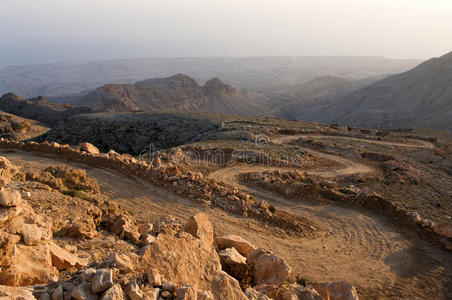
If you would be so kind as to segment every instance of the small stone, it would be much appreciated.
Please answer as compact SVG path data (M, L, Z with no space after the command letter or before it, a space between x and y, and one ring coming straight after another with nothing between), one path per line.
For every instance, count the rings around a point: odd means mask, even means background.
M139 287L136 281L131 281L126 287L125 291L128 297L132 300L143 300L144 298L144 294Z
M79 300L96 300L98 299L97 295L93 292L89 283L85 281L82 282L82 283L77 286L76 287L72 292L71 295L74 299Z
M152 286L161 286L162 284L162 277L157 270L158 269L150 268L146 273L148 281Z
M156 241L156 237L148 233L147 233L143 235L142 235L140 239L140 245L142 246L146 246Z
M110 288L101 296L101 300L123 300L124 298L124 294L122 289L120 285L119 284L115 284Z
M145 298L147 300L158 300L159 298L160 293L160 289L158 288L153 288L155 289L151 289L144 292Z
M95 293L103 292L113 286L113 279L112 270L110 269L99 269L94 276L93 280L92 281L92 291Z
M85 281L89 281L93 278L96 273L96 269L92 268L90 268L83 270L80 274L80 279L84 280Z
M168 291L172 293L174 293L176 290L176 284L173 282L165 282L164 284L163 282L162 288L164 291Z
M176 293L177 295L176 300L197 300L197 293L195 288L193 287L189 287L185 286L177 289Z
M24 241L25 244L29 246L37 245L40 241L42 237L42 230L35 224L24 224L22 227L22 237Z
M134 253L124 253L120 254L116 253L113 253L109 256L108 261L110 266L118 268L121 272L129 273L134 271L134 264L133 260L135 260L130 256L138 256Z
M45 292L43 293L39 296L38 300L50 300L51 298L48 293Z
M201 239L207 243L212 244L213 242L213 227L207 216L203 213L198 213L196 216L192 216L186 224L184 230L192 235L197 238Z
M172 297L171 293L168 291L164 291L162 292L161 292L160 296L162 297L160 298L167 299L171 299Z
M152 232L153 230L153 224L151 223L145 223L147 224L143 224L139 226L138 230L141 235L148 234Z
M52 300L63 300L63 289L62 285L59 285L52 294Z
M79 259L79 258L60 247L52 242L49 242L49 247L52 260L52 265L54 266L59 270L64 270L73 267L83 267L87 265L87 262Z

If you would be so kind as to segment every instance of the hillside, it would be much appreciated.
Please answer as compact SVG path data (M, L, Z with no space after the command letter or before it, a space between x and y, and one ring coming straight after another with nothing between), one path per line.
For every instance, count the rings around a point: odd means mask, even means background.
M256 115L267 110L264 105L259 105L262 96L250 92L240 91L233 87L223 83L217 77L206 82L204 86L200 86L196 81L188 76L182 74L178 74L173 76L165 78L157 78L139 81L134 84L108 84L83 97L79 102L79 105L90 107L98 111L109 112L120 112L141 110L158 112L167 111L190 112L207 112L246 115Z
M5 138L11 139L22 140L32 138L42 134L49 130L49 128L38 122L34 120L22 118L2 111L0 111L0 137Z
M80 113L88 113L93 111L91 109L84 107L76 107L66 104L54 104L48 101L44 98L40 96L32 99L24 99L12 93L8 93L0 97L0 110L25 118L32 119L50 126L53 126L64 120L68 117Z
M321 122L330 122L372 128L392 128L396 127L435 128L452 130L452 52L438 58L433 58L406 72L386 78L357 90L330 105L311 107L301 112L297 117L298 119L315 120Z

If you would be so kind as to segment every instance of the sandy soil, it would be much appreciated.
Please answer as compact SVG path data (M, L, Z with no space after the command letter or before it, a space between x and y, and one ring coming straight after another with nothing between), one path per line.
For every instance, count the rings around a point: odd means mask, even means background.
M127 177L109 169L91 168L84 165L60 160L52 156L12 151L1 151L0 155L5 156L15 164L47 167L52 164L61 163L74 167L87 169L88 175L98 180L102 192L112 199L121 203L129 210L135 212L138 220L156 222L161 216L172 215L183 221L200 210L206 212L214 225L217 234L230 233L241 235L259 247L268 248L287 259L293 269L294 274L299 274L306 279L318 281L344 279L356 286L362 299L452 299L452 255L444 250L423 241L413 232L393 225L384 217L363 209L303 201L290 201L266 191L260 191L238 184L236 175L243 171L250 172L269 170L261 166L236 166L213 173L209 176L234 185L255 195L258 200L263 199L298 216L312 220L319 229L318 238L309 240L291 237L279 229L266 226L252 219L232 215L218 209L210 209L133 177ZM333 155L317 152L324 157L345 164L345 168L317 173L324 176L358 172L372 172L373 168L354 161ZM296 136L289 138L283 137L276 142L287 142Z

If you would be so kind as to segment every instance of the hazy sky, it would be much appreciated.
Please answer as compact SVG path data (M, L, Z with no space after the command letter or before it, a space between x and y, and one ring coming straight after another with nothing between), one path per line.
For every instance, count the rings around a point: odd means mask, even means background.
M158 0L0 0L0 65L11 64L118 58L164 56L255 56L278 55L373 55L401 58L428 58L452 51L452 0Z

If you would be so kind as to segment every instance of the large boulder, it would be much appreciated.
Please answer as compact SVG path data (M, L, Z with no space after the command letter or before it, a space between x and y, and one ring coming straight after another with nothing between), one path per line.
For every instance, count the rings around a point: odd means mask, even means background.
M115 284L110 288L102 295L101 300L124 300L125 298L125 296L121 287L119 284Z
M35 224L24 224L22 228L22 237L24 241L25 244L31 246L36 245L41 241L42 235L42 230Z
M5 186L10 182L12 178L19 170L19 168L15 166L6 158L2 156L0 156L0 188Z
M195 237L205 241L206 243L213 244L213 227L207 216L203 213L199 213L196 215L191 217L185 226L184 230L191 234Z
M13 286L20 286L44 283L57 280L58 278L58 272L56 268L52 266L52 261L49 246L46 242L42 242L36 246L28 246L20 244L16 244L16 250L10 261L9 266L0 271L0 284L3 284Z
M87 266L87 262L78 258L78 257L74 255L62 248L52 242L49 242L49 247L51 256L52 264L59 270L64 270L70 268L75 267L79 268Z
M184 283L188 280L198 289L211 291L214 295L215 299L247 299L240 288L239 282L221 270L220 260L213 244L207 245L203 240L195 238L190 234L184 232L180 232L175 236L163 233L159 234L155 242L151 244L145 249L140 261L144 272L151 267L156 270L165 278L171 279L176 285L180 285Z
M116 234L121 238L126 239L134 243L139 243L140 239L140 234L137 227L133 221L129 216L125 215L120 215L116 220L111 229L112 232Z
M12 287L8 286L0 285L0 299L5 300L36 300L32 293L34 288L32 287Z
M275 285L279 285L287 279L291 272L291 267L287 263L284 258L278 256L274 254L271 251L260 248L250 254L246 260L248 268L252 281L253 285L266 284Z
M221 260L222 269L235 278L240 280L245 279L248 275L247 267L246 262L246 258L241 255L235 248L227 248L219 252L220 262Z
M10 207L19 205L21 203L22 199L22 198L19 192L5 188L1 188L0 191L0 206L6 207Z
M220 250L233 247L234 248L242 255L247 258L256 248L256 247L242 237L234 235L227 235L216 238L216 243L218 246Z
M7 267L10 264L15 253L15 246L20 239L20 236L16 235L10 234L1 230L0 231L0 270L2 266L3 267Z
M10 233L19 235L24 236L24 228L28 226L33 224L37 226L41 232L41 239L46 240L51 240L53 235L52 232L52 222L49 217L45 216L35 213L33 209L29 205L23 202L13 210L17 211L6 220L3 224L4 230ZM2 211L1 207L0 211ZM35 228L34 226L31 227Z
M359 299L355 288L349 283L345 281L339 281L337 282L333 282L313 283L312 285L324 299L335 300L357 300Z
M90 143L86 142L84 142L79 145L81 151L87 152L93 154L99 154L100 152L98 148Z

